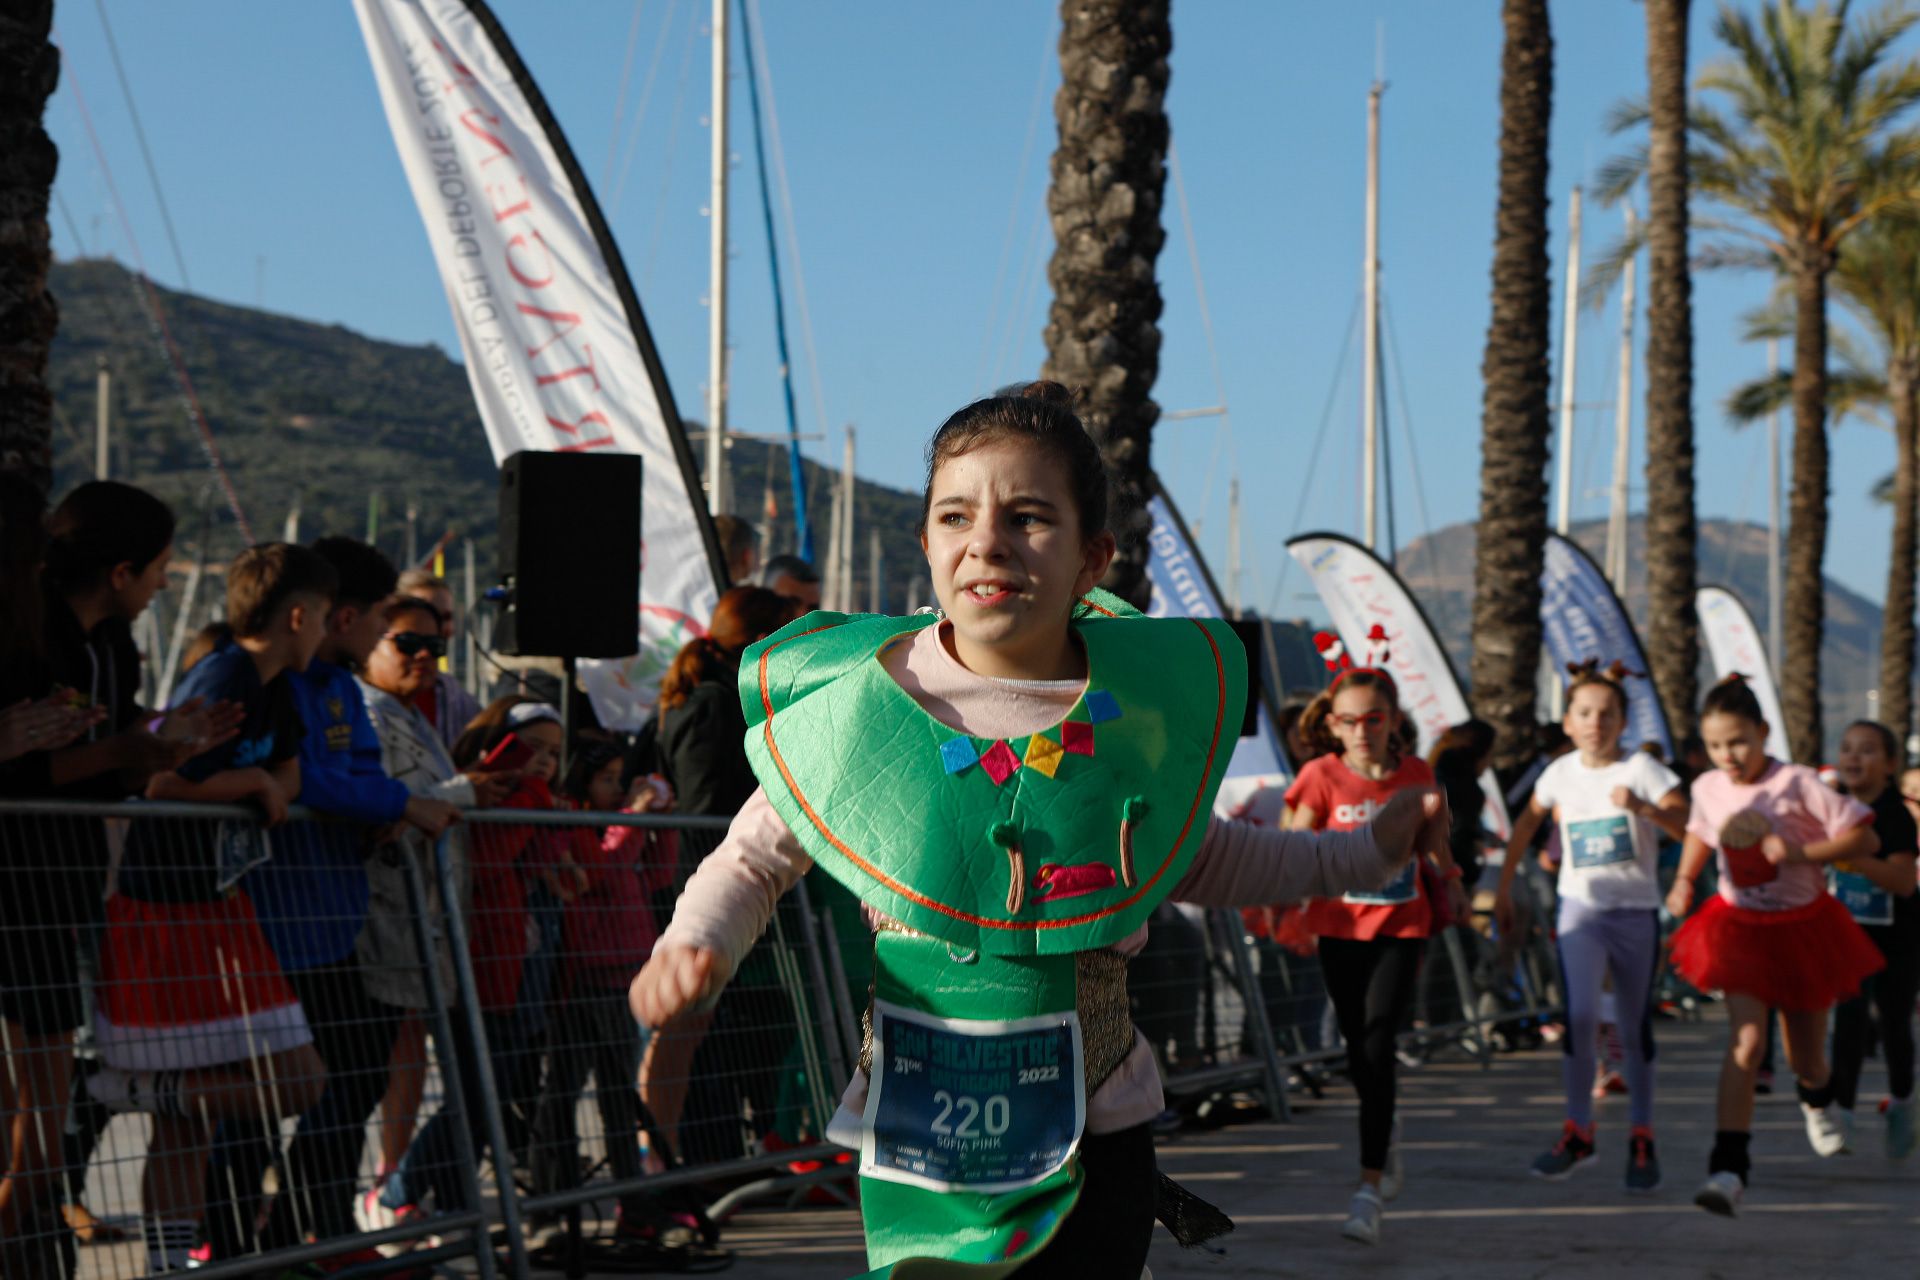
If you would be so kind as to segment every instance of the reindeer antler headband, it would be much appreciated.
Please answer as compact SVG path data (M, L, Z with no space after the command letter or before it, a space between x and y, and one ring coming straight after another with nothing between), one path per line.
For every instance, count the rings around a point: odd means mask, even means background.
M1623 661L1615 659L1603 669L1597 656L1582 661L1567 663L1567 669L1571 682L1576 683L1585 680L1600 680L1621 687L1627 678L1644 676L1645 673L1632 671Z
M1385 667L1390 660L1389 639L1382 624L1375 623L1367 634L1368 663L1357 667L1339 637L1331 632L1317 632L1314 637L1315 646L1333 677L1328 692L1335 692L1348 675L1364 671L1383 682L1397 696L1397 685Z

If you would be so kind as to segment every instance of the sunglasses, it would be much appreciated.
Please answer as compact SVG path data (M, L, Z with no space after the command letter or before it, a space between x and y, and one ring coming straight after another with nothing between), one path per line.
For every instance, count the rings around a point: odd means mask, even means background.
M403 657L413 658L424 651L437 659L445 655L446 643L443 637L413 632L390 633L385 637Z
M1378 711L1374 711L1358 716L1336 714L1330 717L1336 726L1345 729L1364 727L1369 729L1378 728L1386 722L1386 713Z

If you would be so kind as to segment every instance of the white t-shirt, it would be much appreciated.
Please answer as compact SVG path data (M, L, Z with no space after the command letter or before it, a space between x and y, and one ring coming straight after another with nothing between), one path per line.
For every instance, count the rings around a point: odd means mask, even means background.
M1646 753L1635 751L1601 769L1583 765L1578 752L1570 752L1551 763L1535 784L1533 801L1552 811L1561 837L1562 856L1558 882L1559 895L1605 909L1654 909L1660 905L1657 871L1659 831L1649 819L1629 813L1612 803L1611 792L1623 786L1646 804L1654 805L1682 784L1672 771Z

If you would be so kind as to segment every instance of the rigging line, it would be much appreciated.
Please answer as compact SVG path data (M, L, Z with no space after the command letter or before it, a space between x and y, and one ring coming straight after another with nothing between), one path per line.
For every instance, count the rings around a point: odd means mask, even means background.
M677 0L669 0L641 87L633 119L627 130L627 139L611 208L616 213L630 172L660 66L678 7Z
M758 0L748 0L754 10L755 21L753 34L766 102L768 135L771 145L774 176L790 252L789 258L800 325L801 346L807 363L809 383L819 430L824 438L830 434L813 330L797 225L786 165L770 56L763 35L764 25L760 20Z
M1733 567L1740 541L1738 530L1747 523L1756 476L1766 437L1764 432L1752 431L1747 433L1751 439L1747 469L1741 487L1741 497L1737 515L1731 532L1737 535L1728 537L1722 570L1718 582L1733 582Z
M76 221L71 213L62 193L56 188L53 192L53 198L70 234L74 240L80 257L90 257L84 238Z
M986 393L987 362L991 351L1006 271L1018 226L1019 215L1031 165L1032 151L1050 70L1056 59L1054 29L1050 23L1028 116L1019 164L1016 170L1016 183L1010 206L991 293L987 325L983 329L974 387L976 397Z
M1387 529L1387 562L1390 567L1397 567L1398 546L1393 484L1393 474L1391 444L1391 421L1386 394L1386 379L1384 361L1373 373L1380 414L1381 473L1384 484L1384 505Z
M107 158L71 63L62 56L68 70L67 83L73 90L76 104L137 267L136 295L144 287L147 318L150 332L173 369L189 418L198 430L201 447L222 488L236 522L250 545L255 539L223 461L184 360L170 330L159 293L147 270L124 203L121 199Z
M603 190L612 178L632 70L644 0L635 0L626 41L621 74L609 135L609 147L600 185Z
M780 371L788 429L788 461L794 506L793 515L797 553L810 563L813 558L813 546L800 453L800 432L793 386L792 369L780 272L780 260L768 171L754 41L754 26L748 0L740 0L739 5L744 37L742 41L754 130L753 134L764 226L767 240ZM764 465L771 470L770 456Z
M1439 581L1438 549L1433 536L1434 529L1430 516L1418 459L1417 439L1410 411L1410 401L1404 385L1404 370L1397 344L1397 332L1390 303L1383 289L1381 301L1389 358L1405 424L1406 455L1414 483L1416 505L1422 525L1422 540L1427 552L1429 572L1436 587Z
M667 151L661 169L661 182L648 239L643 276L643 280L649 292L664 227L666 207L680 134L679 124L683 114L692 61L700 26L697 16L688 23L687 40L679 70L676 94L667 131Z
M1209 509L1213 492L1212 488L1223 443L1231 449L1233 441L1229 405L1209 302L1197 247L1197 243L1177 147L1170 142L1168 152L1171 174L1208 354L1220 420L1210 457L1204 486L1200 519L1204 520Z
M183 286L190 293L193 289L188 271L142 123L141 116L121 60L103 0L95 0L95 7L101 23L107 48L127 106L140 153L152 186L162 221Z
M1290 527L1298 532L1314 487L1314 476L1339 392L1343 384L1345 366L1351 353L1361 301L1356 294L1345 330L1345 336L1325 402L1309 459L1302 476L1301 492ZM1288 575L1295 559L1289 552L1282 560L1280 572L1266 612L1269 617L1273 617L1282 598Z

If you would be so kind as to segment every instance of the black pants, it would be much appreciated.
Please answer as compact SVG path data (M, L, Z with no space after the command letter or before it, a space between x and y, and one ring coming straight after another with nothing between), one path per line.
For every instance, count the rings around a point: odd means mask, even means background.
M1086 1136L1080 1154L1086 1178L1078 1201L1050 1243L1014 1273L1016 1280L1136 1280L1145 1266L1154 1223L1156 1175L1154 1147L1149 1125L1143 1124L1114 1133Z
M1360 1160L1363 1170L1383 1170L1390 1143L1396 1096L1396 1034L1416 992L1425 939L1384 938L1362 941L1322 936L1318 943L1323 975L1346 1046L1349 1072L1360 1101Z
M1880 1014L1881 1040L1891 1096L1899 1098L1911 1097L1914 1088L1915 1046L1912 1030L1912 1016L1920 986L1920 952L1908 947L1887 952L1887 968L1867 979L1860 994L1837 1006L1834 1014L1831 1079L1836 1102L1851 1110L1855 1104L1862 1060L1869 1035L1869 999L1877 1006Z
M313 1033L315 1049L327 1066L327 1081L320 1101L301 1117L287 1152L288 1189L276 1199L260 1244L272 1248L296 1243L306 1234L322 1240L355 1234L353 1199L369 1119L387 1089L390 1057L402 1011L373 1000L366 992L359 967L353 961L286 973L286 978L299 999ZM217 1258L237 1256L253 1249L251 1201L276 1148L265 1120L221 1123L208 1169L206 1231ZM241 1207L236 1213L229 1199L237 1188Z
M595 1094L614 1178L625 1181L639 1177L642 1171L637 1140L639 1113L636 1079L641 1053L639 1030L630 1012L626 990L599 991L577 988L558 1005L549 1030L550 1064L533 1125L533 1167L536 1190L543 1193L574 1189L581 1181L577 1110L589 1073L595 1077Z

